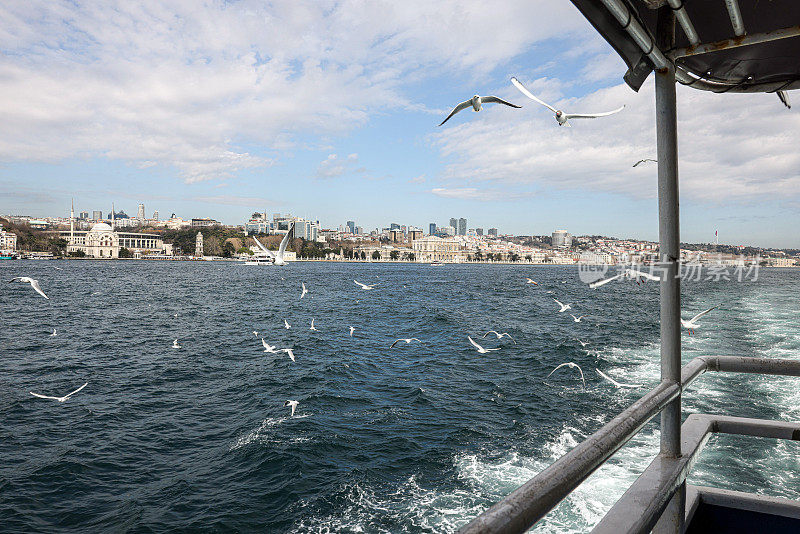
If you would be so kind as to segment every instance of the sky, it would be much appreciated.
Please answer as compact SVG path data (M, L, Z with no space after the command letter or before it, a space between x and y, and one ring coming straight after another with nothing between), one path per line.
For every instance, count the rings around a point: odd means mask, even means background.
M336 228L350 219L368 230L396 223L427 228L430 222L446 226L451 217L467 217L469 227L498 228L502 234L541 235L563 228L574 235L593 234L657 240L656 166L631 167L638 159L655 157L654 89L652 75L637 94L622 83L625 64L568 1L510 0L495 10L476 0L382 2L378 1L183 1L91 2L14 0L0 6L0 213L66 217L73 197L76 211L110 210L111 203L133 215L141 202L149 215L215 218L227 224L242 224L255 211L288 213L320 221L323 227ZM712 242L718 229L720 243L800 248L800 158L796 133L800 128L800 98L788 93L799 105L789 111L771 94L717 95L678 86L681 239L688 242ZM569 112L598 112L625 106L617 115L559 127L550 111L523 96L508 81L514 75L541 99ZM497 96L523 106L520 110L488 103L479 114L467 109L437 128L451 108L475 94Z

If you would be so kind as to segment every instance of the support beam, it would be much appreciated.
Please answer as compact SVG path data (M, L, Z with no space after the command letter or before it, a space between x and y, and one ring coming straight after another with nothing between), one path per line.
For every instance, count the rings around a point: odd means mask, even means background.
M700 42L699 37L683 5L683 0L668 0L669 5L673 10L682 29L687 38L692 45L696 45Z
M692 46L682 48L678 48L668 53L668 57L674 60L683 57L693 56L713 52L768 42L787 38L791 38L800 36L800 25L797 25L765 32L753 34L737 38L720 40L715 42L699 44Z
M746 33L744 26L743 21L738 3L738 0L725 0L726 7L736 36L742 36Z

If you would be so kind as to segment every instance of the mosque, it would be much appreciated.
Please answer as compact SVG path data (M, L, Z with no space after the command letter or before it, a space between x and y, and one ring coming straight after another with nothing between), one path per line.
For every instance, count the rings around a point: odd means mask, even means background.
M74 208L70 211L70 230L59 232L61 238L67 241L67 254L82 251L87 257L100 258L118 258L120 249L125 248L129 250L137 257L144 255L163 255L172 256L172 244L164 244L160 235L155 234L128 232L117 232L114 226L114 210L112 205L112 212L111 223L101 222L96 223L88 230L75 230Z

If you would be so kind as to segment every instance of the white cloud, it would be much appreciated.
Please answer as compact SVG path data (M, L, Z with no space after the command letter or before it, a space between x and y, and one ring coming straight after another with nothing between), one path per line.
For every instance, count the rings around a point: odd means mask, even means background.
M37 0L0 4L0 47L3 51L0 81L0 161L56 161L77 157L109 157L142 166L175 166L187 182L227 177L242 169L271 165L280 151L291 149L298 134L333 135L365 123L376 110L403 108L431 112L424 104L404 97L403 90L433 67L438 74L450 71L486 72L528 48L533 43L586 25L572 5L516 0L488 13L485 2L459 0L390 2L314 0L266 3L254 0L200 3L185 0L166 3L155 1L77 4L66 0Z
M329 154L327 158L321 162L317 170L317 178L335 178L343 175L347 173L363 173L367 170L362 167L357 167L358 163L358 154L354 153L340 160L337 154Z
M531 193L511 193L503 190L491 189L480 189L473 187L455 187L451 188L443 187L434 188L429 192L440 197L446 198L468 200L493 200L497 201L506 200L513 200L526 197L531 196Z
M654 197L656 193L656 166L650 165L631 168L640 158L655 158L654 90L652 76L637 94L622 85L596 91L579 98L561 98L558 80L539 79L528 84L532 91L546 101L569 112L598 112L614 109L624 102L627 108L617 115L591 120L572 120L573 128L559 127L550 111L527 99L523 110L489 110L470 121L434 134L442 153L449 161L444 177L445 181L462 182L466 176L474 182L492 182L495 187L524 184L556 189L616 192L635 197ZM800 197L800 153L794 133L800 130L800 115L787 111L772 94L718 95L678 86L680 180L681 198L708 202L719 202L732 199L742 202L764 198ZM474 151L475 146L491 148Z

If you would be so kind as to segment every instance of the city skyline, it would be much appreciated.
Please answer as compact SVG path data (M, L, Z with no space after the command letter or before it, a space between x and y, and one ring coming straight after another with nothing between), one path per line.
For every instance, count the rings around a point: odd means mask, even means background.
M310 214L332 227L354 218L362 228L382 227L388 221L445 226L451 214L463 214L474 227L496 227L509 234L542 235L563 227L575 235L589 233L657 240L655 165L631 166L655 153L652 75L637 94L623 85L624 64L570 4L519 1L488 17L478 2L391 5L384 16L345 1L334 8L278 2L268 5L189 8L88 7L65 3L47 19L39 16L48 6L35 2L0 7L5 20L16 20L13 31L0 37L6 59L0 104L7 126L0 134L0 213L58 214L74 195L83 199L79 210L91 212L112 197L131 214L140 202L161 212L214 218L228 224L238 224L256 210ZM678 86L683 242L709 242L717 229L728 242L777 247L800 247L794 224L800 212L800 157L791 132L800 129L800 115L769 94L711 95ZM611 118L559 128L547 111L524 98L508 81L515 75L543 100L577 110L627 108ZM441 128L435 127L454 105L474 94L495 94L524 108L488 107L478 114L461 112ZM208 30L218 22L241 31L221 37ZM267 35L257 20L277 20L275 32ZM309 40L298 39L311 26L322 29ZM179 29L164 22L172 17L185 21ZM498 150L471 150L476 146L498 146Z

